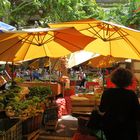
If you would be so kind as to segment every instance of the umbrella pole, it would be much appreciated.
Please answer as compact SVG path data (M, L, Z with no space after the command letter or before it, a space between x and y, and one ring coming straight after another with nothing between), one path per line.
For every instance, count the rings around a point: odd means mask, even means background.
M49 56L49 87L51 90L51 77L52 71L51 60ZM51 96L50 100L51 98L51 102L52 104L54 99L55 101L55 97L53 97L53 93L52 92Z
M49 57L49 83L51 83L51 62Z
M12 74L11 78L12 82L11 83L13 87L14 83L14 62L12 62L12 71L11 76Z
M104 87L105 78L104 71L106 69L102 69L102 73L103 77L102 75L103 81L103 89Z

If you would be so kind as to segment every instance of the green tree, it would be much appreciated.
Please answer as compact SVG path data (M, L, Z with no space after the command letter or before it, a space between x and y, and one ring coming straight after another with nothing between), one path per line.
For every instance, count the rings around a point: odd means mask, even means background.
M21 27L28 26L39 26L46 27L48 23L53 22L60 22L76 20L88 18L93 18L110 21L124 25L128 26L133 25L138 25L134 28L139 29L140 21L140 12L134 12L134 10L136 10L135 0L129 0L129 2L125 4L118 4L110 8L111 7L104 7L106 8L101 7L98 3L95 2L95 0L2 0L4 1L0 1L0 17L4 22L9 23L15 26L16 25Z
M7 0L4 0L0 1L0 19L5 21L5 22L9 23L10 11L11 10L10 7L11 7L11 3Z
M49 22L59 22L75 20L93 17L97 17L101 18L100 16L102 15L100 11L104 12L103 11L102 9L98 7L95 1L96 0L8 0L10 1L6 0L8 1L10 6L8 8L9 12L9 15L4 15L4 17L8 17L10 22L14 25L15 24L19 25L24 26L34 25L35 23L34 22L36 21L43 26L47 26L45 25ZM3 9L2 11L5 12L7 11Z
M131 27L136 29L140 29L140 10L136 10L138 9L138 4L136 3L140 0L130 0L128 12L126 23L125 25L127 26L131 26ZM140 7L140 4L139 5Z

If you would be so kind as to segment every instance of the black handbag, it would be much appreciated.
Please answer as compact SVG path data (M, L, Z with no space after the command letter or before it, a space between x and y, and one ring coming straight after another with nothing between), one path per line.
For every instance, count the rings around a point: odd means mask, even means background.
M88 122L87 123L87 127L90 135L95 136L96 136L98 140L105 140L106 139L104 133L102 129L103 127L102 128L103 124L103 116L99 114L97 110L93 110L90 117Z
M93 110L90 117L88 123L87 121L87 126L89 129L93 129L98 130L102 129L102 122L103 116L100 115L97 110Z

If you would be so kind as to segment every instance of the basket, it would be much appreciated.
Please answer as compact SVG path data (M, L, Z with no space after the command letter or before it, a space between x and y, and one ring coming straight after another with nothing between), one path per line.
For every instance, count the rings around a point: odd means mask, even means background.
M0 119L0 125L1 123L0 128L0 140L22 140L22 128L21 121L18 120L20 119L9 119L5 118L7 119Z

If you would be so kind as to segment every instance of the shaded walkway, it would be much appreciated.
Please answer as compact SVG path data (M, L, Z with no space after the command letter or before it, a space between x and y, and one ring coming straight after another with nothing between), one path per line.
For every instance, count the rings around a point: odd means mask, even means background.
M65 115L67 116L63 116L61 117L63 118L59 119L58 124L56 130L57 131L50 131L46 130L43 128L41 129L39 139L37 140L71 140L73 136L77 130L78 125L77 122L77 118L74 117L70 115Z

